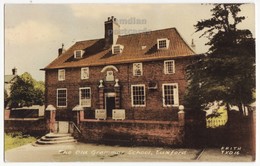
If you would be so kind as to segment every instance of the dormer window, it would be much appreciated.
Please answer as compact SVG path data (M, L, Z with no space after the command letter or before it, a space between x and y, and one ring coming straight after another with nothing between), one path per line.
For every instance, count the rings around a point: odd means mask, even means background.
M157 49L168 49L169 45L169 41L170 42L167 38L162 38L164 39L157 39Z
M122 45L117 44L119 45L113 45L112 48L112 54L118 54L122 53L124 46Z
M84 53L84 51L82 50L75 50L74 53L74 58L77 59L81 59Z

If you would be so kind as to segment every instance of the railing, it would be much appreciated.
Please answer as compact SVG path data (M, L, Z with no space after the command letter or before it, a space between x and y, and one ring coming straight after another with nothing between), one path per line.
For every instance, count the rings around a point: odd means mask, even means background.
M82 135L82 133L76 124L72 121L70 121L69 124L68 132L70 133L74 131L75 128L77 132L81 135Z
M227 119L207 119L206 121L207 123L206 124L207 128L214 128L223 126L227 123Z

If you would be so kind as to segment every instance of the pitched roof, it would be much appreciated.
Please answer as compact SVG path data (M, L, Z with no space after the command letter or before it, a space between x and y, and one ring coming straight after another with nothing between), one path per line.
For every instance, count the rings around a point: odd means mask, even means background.
M44 69L66 68L73 67L94 66L101 65L116 64L125 63L140 62L154 60L171 58L189 56L196 54L187 44L183 39L175 28L166 29L127 35L122 36L118 36L117 43L124 46L123 52L116 55L112 55L112 48L104 49L105 39L98 39L82 41L77 42L72 46L68 50L58 57L46 67ZM162 38L166 38L170 40L169 48L165 50L157 50L157 40ZM83 58L75 60L74 57L74 50L84 50L85 52ZM143 50L142 46L147 46Z

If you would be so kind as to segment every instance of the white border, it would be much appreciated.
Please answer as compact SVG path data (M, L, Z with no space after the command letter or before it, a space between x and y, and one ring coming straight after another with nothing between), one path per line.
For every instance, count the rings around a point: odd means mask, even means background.
M68 95L67 88L57 88L56 93L56 104L57 108L66 108L67 106L67 104L68 100L67 99L68 97L67 93ZM58 91L61 90L66 90L66 106L58 106Z

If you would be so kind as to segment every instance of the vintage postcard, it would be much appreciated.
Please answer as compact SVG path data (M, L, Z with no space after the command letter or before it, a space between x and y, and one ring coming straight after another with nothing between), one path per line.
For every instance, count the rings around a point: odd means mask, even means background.
M159 2L155 4L85 3L56 4L22 3L4 3L4 83L4 162L206 162L255 162L256 158L256 79L255 42L256 38L255 19L255 3L211 3L172 3L164 4Z

